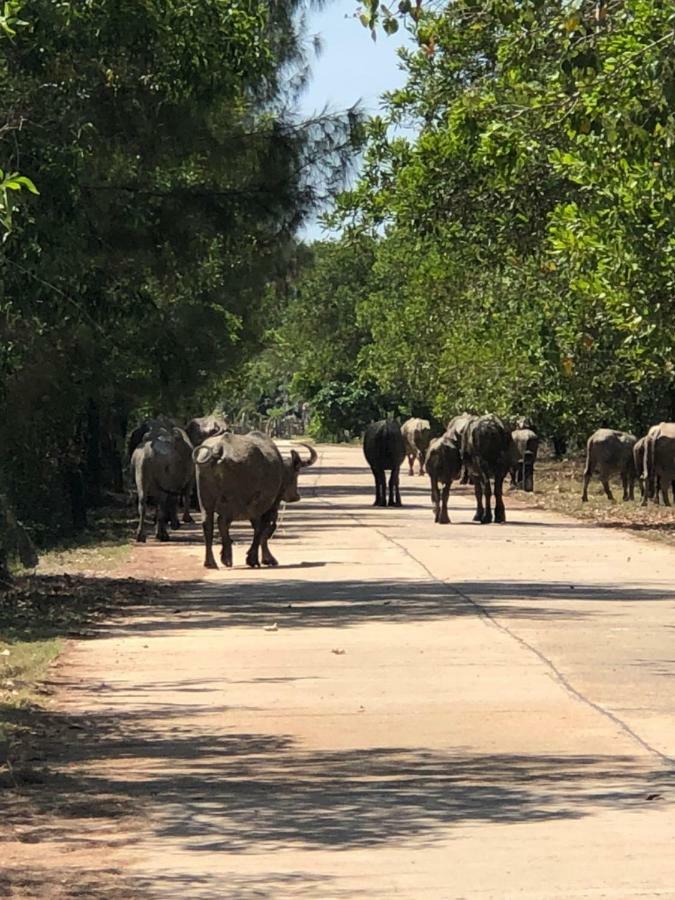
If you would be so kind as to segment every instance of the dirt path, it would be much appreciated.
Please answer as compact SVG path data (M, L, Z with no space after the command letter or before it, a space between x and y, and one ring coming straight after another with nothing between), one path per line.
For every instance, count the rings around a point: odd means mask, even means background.
M322 451L321 467L304 477L304 501L287 512L283 533L275 542L280 569L254 572L243 568L244 546L235 546L235 570L204 573L196 530L171 544L138 547L129 574L154 574L177 581L170 598L71 647L59 669L60 695L54 713L62 722L58 770L33 795L44 798L45 822L17 818L16 837L1 848L10 896L251 900L378 898L675 898L675 690L675 592L672 579L675 550L535 510L509 510L509 525L484 527L471 524L471 497L465 492L451 498L452 527L433 526L425 480L403 476L404 510L372 509L370 480L358 448L329 448ZM60 797L58 822L48 815L53 796Z

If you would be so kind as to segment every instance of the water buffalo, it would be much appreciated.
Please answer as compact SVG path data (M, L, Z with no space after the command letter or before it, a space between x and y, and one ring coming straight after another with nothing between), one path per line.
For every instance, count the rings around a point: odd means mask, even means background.
M434 522L441 524L446 524L450 522L447 508L449 493L452 481L460 478L462 471L462 463L460 450L454 441L446 434L431 441L426 456L426 468L431 482L431 494L434 511Z
M535 432L529 428L518 428L512 432L512 436L516 454L516 461L511 471L511 485L522 488L525 492L532 492L534 488L534 468L538 453L539 439Z
M635 469L633 455L633 449L637 439L633 435L617 430L602 428L592 434L587 441L586 461L583 478L582 502L588 502L588 486L595 471L597 470L606 495L610 500L614 500L609 483L610 476L618 474L622 480L624 501L634 498Z
M209 437L215 436L223 433L229 430L228 422L222 417L215 415L211 415L203 417L197 417L190 420L186 426L185 430L193 446L197 447Z
M425 456L431 437L431 427L429 421L421 418L410 418L401 427L402 434L409 466L409 475L414 475L414 465L415 459L419 459L419 474L424 475Z
M446 428L445 435L449 437L460 449L461 446L462 435L467 425L477 417L471 414L465 412L457 415L450 420ZM468 470L464 465L461 475L460 484L465 485L469 483L470 477Z
M491 415L483 415L468 422L461 436L461 449L462 463L467 467L473 482L476 500L476 512L473 520L484 524L492 522L491 497L492 490L491 479L494 486L495 507L494 519L498 524L506 521L502 492L504 478L513 466L515 459L515 450L511 432L498 417Z
M281 502L293 503L300 500L297 481L300 470L315 463L317 458L316 450L303 444L310 454L309 460L303 460L297 450L291 450L287 458L283 458L272 440L261 432L252 432L246 435L226 433L207 438L194 452L198 493L202 513L205 544L205 568L217 568L212 548L215 514L222 541L221 560L226 567L233 566L232 541L229 531L232 521L249 519L254 531L253 539L246 556L246 562L251 567L260 567L259 550L262 549L262 564L272 566L279 564L268 548L268 542L276 529L278 509Z
M399 423L394 420L382 420L368 426L364 435L363 446L364 455L372 470L375 480L375 506L387 506L387 492L386 471L391 470L388 488L388 506L402 506L399 487L399 470L406 454L404 442Z
M645 439L644 448L643 477L645 485L645 490L642 500L642 505L646 505L649 498L653 498L657 503L659 491L666 506L671 506L669 493L672 486L675 495L675 423L663 422L650 429Z
M177 498L186 491L193 477L192 446L183 430L174 426L170 428L155 424L133 452L131 459L131 471L137 488L139 520L137 539L140 543L145 541L145 519L149 497L153 498L157 505L156 534L159 541L168 541L167 521L171 521L173 527L176 523L175 506Z
M164 415L161 415L143 420L131 433L128 440L128 453L131 461L134 451L147 439L153 430L164 429L171 432L174 427L179 427L174 420ZM172 529L176 529L180 527L177 515L177 509L179 502L183 508L183 514L182 518L184 523L191 523L193 520L190 514L190 498L192 487L192 483L181 496L171 496L167 507L167 511ZM146 497L146 503L156 503L155 496L151 494Z

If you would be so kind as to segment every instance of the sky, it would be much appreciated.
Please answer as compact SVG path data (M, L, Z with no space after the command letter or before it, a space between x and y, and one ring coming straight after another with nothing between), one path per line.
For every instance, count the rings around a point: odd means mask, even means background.
M311 12L308 19L308 34L321 36L323 48L318 58L314 60L312 79L300 102L301 112L308 115L326 108L337 111L349 108L360 101L364 109L371 114L379 111L379 97L385 91L394 89L404 84L404 75L398 68L397 48L406 42L407 34L402 28L395 36L388 37L380 28L374 43L369 32L354 16L358 6L358 0L332 0L323 10ZM313 221L304 229L303 238L310 240L320 238L322 231Z

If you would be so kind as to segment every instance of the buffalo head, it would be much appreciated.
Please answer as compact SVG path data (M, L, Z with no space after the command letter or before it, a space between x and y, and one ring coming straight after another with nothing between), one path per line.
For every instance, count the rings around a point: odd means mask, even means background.
M294 449L290 451L290 458L284 458L284 482L282 500L287 503L297 502L301 499L298 489L298 476L301 469L312 465L318 460L318 455L313 447L306 444L300 444L309 451L310 456L308 460L303 460L299 453Z

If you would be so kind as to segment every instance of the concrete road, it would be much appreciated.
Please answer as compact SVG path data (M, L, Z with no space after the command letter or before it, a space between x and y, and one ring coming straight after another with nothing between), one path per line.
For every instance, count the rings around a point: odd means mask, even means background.
M85 731L63 751L63 782L77 799L69 828L43 835L40 845L9 846L12 864L52 866L66 886L78 885L86 892L52 896L346 900L350 898L675 898L675 689L675 602L673 549L538 511L507 508L507 525L472 525L472 495L452 491L450 526L433 525L426 479L402 475L403 509L373 509L371 479L358 448L324 447L318 467L302 476L304 501L288 511L274 550L281 564L276 570L250 571L243 567L247 531L235 548L235 569L205 572L196 529L170 544L138 546L129 575L157 575L177 582L169 599L106 630L102 638L73 644L61 668L60 710Z

